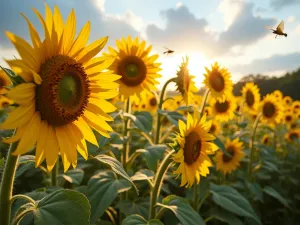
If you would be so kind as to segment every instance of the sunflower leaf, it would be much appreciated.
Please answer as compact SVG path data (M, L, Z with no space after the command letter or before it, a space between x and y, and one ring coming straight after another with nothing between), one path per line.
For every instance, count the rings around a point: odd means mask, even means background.
M154 176L154 172L151 170L146 169L142 169L138 171L130 178L134 181L147 180L151 180Z
M139 198L134 201L124 200L125 201L120 201L116 206L119 210L127 216L134 214L137 214L143 216L144 218L148 218L149 206L149 198Z
M97 219L102 216L106 209L110 206L117 196L118 194L129 190L131 187L130 183L124 179L118 179L114 172L107 170L98 173L92 177L88 182L88 186L87 195L91 205L91 224L94 224Z
M162 207L171 210L179 220L180 221L182 225L196 225L194 224L200 225L204 225L205 223L202 218L189 204L187 200L177 196L173 195L168 196L162 200L162 204L158 205Z
M16 86L17 85L26 82L23 79L11 70L7 68L2 68L4 67L0 66L1 69L8 75L14 86Z
M0 159L0 166L1 168L4 164L4 158Z
M105 155L101 154L96 156L95 155L95 160L96 159L105 164L111 167L112 170L117 174L129 181L135 189L138 195L139 192L137 188L133 182L125 171L120 162L116 159L112 157Z
M84 171L81 169L72 169L74 170L69 170L64 174L60 174L59 177L63 178L69 182L73 184L80 185L81 181L82 182L84 175Z
M287 200L282 197L279 192L278 192L273 188L269 186L265 186L263 191L270 196L276 199L285 206L289 208L290 208L289 204L288 204Z
M214 202L223 208L231 212L240 216L243 216L248 217L254 219L258 224L262 224L261 223L247 199L246 199L237 191L233 188L229 186L221 185L216 185L212 183L211 184L211 191Z
M133 121L134 125L140 130L146 133L149 133L152 129L153 118L149 112L141 111L143 112L135 112L133 116L133 114L125 113L123 113L123 116L128 118Z
M160 221L156 219L151 219L150 221L146 221L142 216L135 214L133 215L129 215L131 216L126 217L122 223L122 225L162 225L164 224Z
M237 217L233 214L223 209L215 209L211 214L211 216L215 217L217 219L230 225L243 225L244 223Z
M161 159L162 159L167 147L165 146L167 145L151 145L153 146L148 146L145 150L141 152L141 154L145 160L147 165L150 170L155 171L156 171L158 163Z
M34 217L34 225L54 224L75 225L89 225L90 223L89 219L90 215L90 210L91 208L88 199L82 194L73 190L58 190L46 196L39 201L36 207L36 209L33 213Z
M225 150L225 146L223 142L216 136L215 140L213 141L223 152L227 152Z

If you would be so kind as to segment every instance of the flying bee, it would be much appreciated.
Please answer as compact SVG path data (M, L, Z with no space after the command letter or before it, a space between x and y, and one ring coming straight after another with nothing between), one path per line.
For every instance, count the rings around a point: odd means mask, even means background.
M268 29L272 30L275 35L276 33L275 39L277 36L278 35L285 35L283 36L287 37L287 34L283 32L284 28L284 22L283 19L277 27L276 30L273 29L266 26L264 27L267 29Z
M168 55L174 53L174 50L171 50L165 47L164 48L168 51L163 52L163 54L167 54Z

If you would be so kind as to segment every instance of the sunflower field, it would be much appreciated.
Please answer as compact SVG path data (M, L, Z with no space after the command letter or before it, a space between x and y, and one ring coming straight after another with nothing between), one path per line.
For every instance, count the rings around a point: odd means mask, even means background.
M163 225L223 225L300 224L300 102L277 90L262 97L256 83L246 83L238 97L233 95L233 84L230 72L220 61L205 69L204 80L205 91L201 92L196 88L194 78L189 72L189 56L184 57L175 75L158 89L161 67L158 54L151 54L152 46L138 37L127 37L116 41L116 47L108 47L106 52L108 37L103 37L89 44L90 22L86 23L76 36L76 15L73 9L64 22L58 6L51 9L47 4L45 16L33 9L44 29L44 34L39 34L27 16L22 14L28 25L31 43L7 30L6 35L21 57L6 61L10 68L0 67L0 160L1 174L0 197L0 225ZM172 82L177 87L170 93L168 87Z

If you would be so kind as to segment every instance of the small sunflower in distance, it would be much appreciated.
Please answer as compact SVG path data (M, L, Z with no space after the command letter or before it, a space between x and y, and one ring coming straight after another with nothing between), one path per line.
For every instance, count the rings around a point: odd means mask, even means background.
M280 102L276 99L274 95L270 94L267 94L264 98L262 103L261 104L261 110L260 110L262 113L262 122L267 123L279 123L282 117L282 115L281 102Z
M293 102L292 105L292 110L295 114L296 113L300 112L300 101L297 100Z
M186 104L189 105L193 97L193 93L198 91L197 90L197 89L193 80L194 76L190 75L189 73L188 66L188 62L189 60L187 55L185 60L183 57L183 61L180 66L178 71L177 72L177 76L176 81L177 89L181 94Z
M270 135L266 134L262 137L262 144L267 145L267 146L271 145L271 140Z
M162 76L157 73L161 70L160 63L156 62L159 56L157 54L149 56L152 46L146 47L146 41L139 41L138 36L133 40L129 35L127 39L122 38L121 40L117 40L116 43L117 49L111 48L113 47L108 47L109 53L103 53L103 56L109 58L114 57L116 59L112 65L110 65L109 70L113 71L113 73L121 76L121 79L118 81L120 85L119 90L121 95L126 98L130 96L141 98L141 93L151 93L152 91L156 91L156 84L160 83L156 80Z
M198 183L200 182L200 176L207 176L209 173L209 169L212 165L209 155L213 154L218 148L215 144L211 142L216 138L213 135L208 133L211 126L211 122L206 120L206 116L203 116L200 120L198 113L194 113L194 117L190 114L187 115L187 121L186 125L183 121L179 120L179 132L175 137L174 142L171 146L177 151L173 156L173 159L175 163L179 164L177 169L173 173L179 176L181 174L181 186L191 187L195 182Z
M4 96L0 96L0 110L7 108L7 107L13 103L14 102Z
M284 115L283 119L285 124L290 124L294 121L294 117L293 113L289 112L288 113L284 113Z
M224 102L227 95L230 95L232 92L233 85L232 83L230 74L227 69L223 68L220 68L219 64L216 61L214 65L213 65L211 70L205 67L206 71L206 74L204 74L205 78L203 82L209 89L210 91L210 97L215 98L221 102Z
M292 142L299 141L300 137L300 129L294 129L290 131L286 134L286 140L290 142Z
M235 110L236 109L236 105L234 97L231 95L232 96L227 96L227 97L224 102L213 98L211 101L210 105L212 106L214 117L215 120L226 122L232 119L233 119Z
M8 116L4 122L0 125L0 129L17 129L16 134L12 137L2 141L8 143L19 141L16 149L12 154L17 155L24 154L32 149L36 144L36 168L46 159L47 169L52 170L60 153L65 171L72 165L74 169L77 164L77 150L85 159L89 158L86 141L98 146L98 144L92 128L105 137L109 137L108 132L113 131L106 121L114 121L107 113L113 112L116 108L106 100L118 95L116 81L121 77L108 72L103 72L114 60L101 57L94 58L102 49L107 42L107 37L97 40L86 46L90 32L90 22L86 23L75 39L76 16L73 8L65 24L58 7L54 6L54 14L46 3L46 15L45 20L37 10L33 9L44 29L44 41L38 34L32 23L22 14L28 24L33 45L33 47L23 39L9 32L5 32L22 58L7 61L10 67L17 67L22 71L18 74L27 82L18 85L7 92L7 97L19 105Z
M274 95L277 100L282 101L283 97L283 95L281 91L279 90L275 90L272 94Z
M244 157L245 155L243 151L243 143L239 141L238 137L232 141L229 139L226 140L225 147L225 154L222 150L218 151L215 157L216 167L217 170L222 172L225 174L229 174L236 170L240 164L240 162Z
M0 68L0 94L3 94L7 92L6 88L4 87L9 86L12 84L12 83L10 79L4 71Z
M209 133L211 133L215 135L218 135L220 131L220 127L219 123L218 123L214 120L213 119L210 130L209 129Z
M252 83L246 83L242 90L242 95L244 99L246 109L250 110L248 111L253 111L255 112L258 108L260 100L260 96L259 89L255 84L251 82Z
M290 106L291 105L293 101L291 97L290 96L286 96L283 98L283 102L285 106Z

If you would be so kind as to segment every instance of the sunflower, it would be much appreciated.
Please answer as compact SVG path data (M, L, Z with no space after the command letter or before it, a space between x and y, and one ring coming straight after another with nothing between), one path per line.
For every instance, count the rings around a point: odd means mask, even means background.
M239 141L238 137L232 141L229 139L226 140L225 147L225 153L222 151L218 151L215 157L216 164L216 168L219 172L219 170L225 174L229 174L237 169L237 168L240 164L240 162L244 157L243 147L243 143Z
M277 100L282 101L283 97L283 95L281 91L279 90L275 90L272 94L274 95Z
M300 112L300 101L297 100L293 102L292 105L292 110L295 114L296 113Z
M198 113L194 113L194 117L190 114L187 115L187 121L186 125L183 121L179 120L179 133L175 136L174 142L171 146L177 151L173 156L173 161L179 164L178 168L174 172L175 175L181 175L181 186L191 187L195 183L193 182L200 183L200 175L205 176L210 173L208 167L212 167L212 163L208 155L214 154L214 152L219 148L211 142L216 138L213 135L208 133L211 126L211 122L207 122L205 114L200 120Z
M255 84L251 82L252 83L246 83L242 90L242 95L244 99L246 109L250 110L248 111L253 111L255 112L258 108L260 100L260 96L259 89Z
M156 112L158 105L157 97L152 93L150 94L152 95L148 95L142 98L140 103L139 106L139 110L145 111Z
M225 101L226 96L231 94L232 92L233 85L232 83L230 74L227 69L223 68L220 68L219 63L215 62L211 70L205 67L206 71L206 74L204 74L205 78L203 82L209 89L210 90L210 94L212 98L215 98L221 102L221 103Z
M193 98L193 92L197 92L197 88L195 86L193 79L195 76L190 75L188 68L188 63L189 59L187 55L185 60L183 57L183 60L181 64L177 73L176 83L177 89L181 94L186 104L189 105L191 101L191 98Z
M14 102L4 96L0 96L0 110L3 109L7 108L7 107L13 103Z
M286 96L283 98L283 102L285 106L290 106L293 101L291 97L290 96Z
M266 134L262 137L262 144L266 145L270 145L271 144L271 140L270 135Z
M281 118L282 118L282 114L281 105L279 101L277 100L273 94L267 94L264 98L262 103L261 106L262 117L262 121L265 123L275 123L273 122L279 123Z
M0 68L0 94L3 94L7 92L8 91L4 88L7 86L10 86L12 84L10 79L6 73Z
M286 124L290 124L294 121L294 117L293 113L289 112L290 113L284 113L283 122Z
M121 79L118 81L120 85L119 90L121 95L126 98L130 96L134 96L141 99L141 93L144 92L149 93L156 90L156 84L158 84L157 78L162 77L157 73L161 70L160 65L162 64L156 62L159 56L157 54L150 56L148 55L152 49L152 45L146 47L146 41L139 41L138 36L133 40L129 35L127 39L122 38L121 40L117 40L116 43L117 49L111 48L113 47L108 47L109 53L103 53L104 57L113 57L117 59L114 62L109 68L113 73L121 75Z
M220 131L220 124L218 123L214 120L213 119L210 130L208 131L211 133L215 135L218 135Z
M204 109L203 113L206 114L207 117L211 117L213 114L213 110L211 106L206 106Z
M113 131L106 121L114 121L107 113L115 111L115 107L106 100L117 96L118 84L114 82L121 77L108 72L102 72L115 60L101 57L93 58L105 45L108 40L107 36L86 46L89 38L90 28L90 22L86 23L75 40L75 28L76 20L74 10L70 13L65 24L58 7L55 5L53 15L47 3L45 20L37 10L33 9L40 21L45 31L45 39L42 41L32 23L23 15L28 24L33 45L33 47L23 39L9 32L5 32L14 45L22 58L8 61L9 66L16 66L20 68L20 76L27 82L18 85L7 92L7 97L20 105L10 113L5 121L0 125L0 129L17 129L15 136L4 141L8 143L19 141L17 148L13 153L14 155L25 154L36 144L36 168L46 158L47 170L52 171L60 153L64 167L66 172L72 163L74 169L77 164L77 150L87 160L88 154L86 141L98 146L97 141L91 128L92 128L105 137L109 137L108 131Z
M200 106L202 103L203 96L201 95L196 95L198 94L194 95L193 100L193 104L196 108L196 106Z
M225 122L234 118L234 112L236 108L236 105L235 100L233 96L228 95L226 99L222 102L219 100L215 99L211 99L211 103L210 105L212 106L213 114L215 115L215 119L219 121L223 121Z
M286 140L290 142L293 142L299 139L300 137L300 129L294 129L290 131L286 134Z

